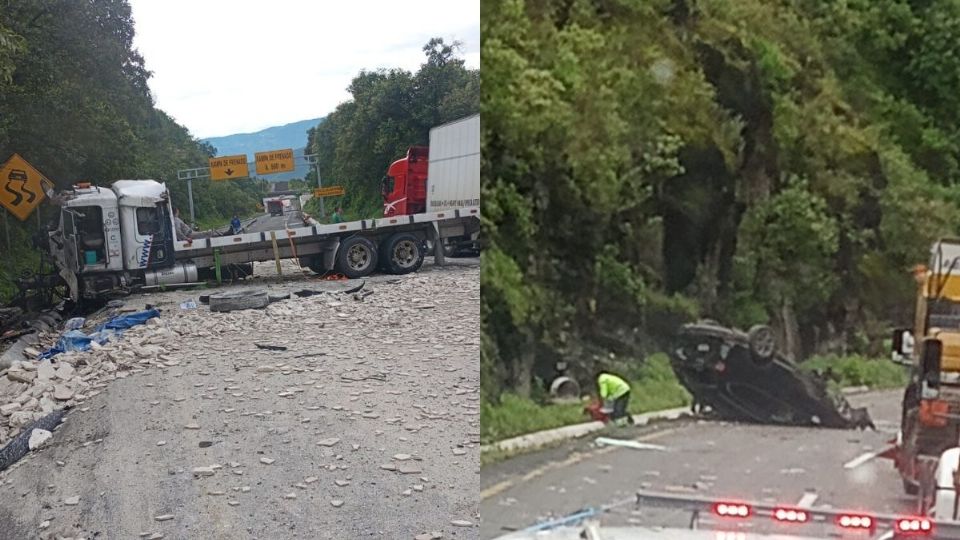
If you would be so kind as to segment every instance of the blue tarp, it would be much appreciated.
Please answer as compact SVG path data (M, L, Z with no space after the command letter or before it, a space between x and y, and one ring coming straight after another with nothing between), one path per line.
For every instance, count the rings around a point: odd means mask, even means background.
M69 330L62 335L56 346L42 353L38 358L40 360L47 359L64 352L73 351L84 351L89 349L92 341L101 344L121 335L123 330L142 324L151 318L159 317L160 313L155 309L115 317L98 327L89 336L78 330Z

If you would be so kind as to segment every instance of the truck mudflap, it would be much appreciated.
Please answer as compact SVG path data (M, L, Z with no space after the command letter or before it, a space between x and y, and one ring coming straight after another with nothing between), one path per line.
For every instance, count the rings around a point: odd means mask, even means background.
M816 375L802 371L770 346L768 328L746 333L707 322L683 326L678 333L670 355L672 368L680 381L694 397L696 404L710 406L715 413L726 419L749 422L843 428L875 428L867 409L851 407L841 393L828 391L825 381Z

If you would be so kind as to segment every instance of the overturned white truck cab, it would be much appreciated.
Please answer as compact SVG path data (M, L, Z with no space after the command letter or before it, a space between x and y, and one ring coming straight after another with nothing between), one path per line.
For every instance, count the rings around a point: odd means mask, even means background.
M55 197L61 208L59 223L49 234L49 248L72 299L93 298L146 286L172 285L196 282L233 269L248 273L251 263L279 258L298 258L301 265L321 274L334 271L350 278L364 277L378 269L392 274L404 274L418 270L428 249L432 249L439 263L443 263L442 240L479 231L479 206L457 208L436 212L324 225L314 225L225 236L178 240L169 193L165 185L153 180L118 180L108 187L79 184Z

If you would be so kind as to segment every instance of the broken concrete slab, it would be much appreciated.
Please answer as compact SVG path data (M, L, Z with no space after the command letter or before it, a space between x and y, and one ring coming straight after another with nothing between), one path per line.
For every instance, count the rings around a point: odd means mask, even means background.
M43 447L49 440L52 436L52 432L44 429L33 429L30 435L28 443L28 448L31 450L35 450Z

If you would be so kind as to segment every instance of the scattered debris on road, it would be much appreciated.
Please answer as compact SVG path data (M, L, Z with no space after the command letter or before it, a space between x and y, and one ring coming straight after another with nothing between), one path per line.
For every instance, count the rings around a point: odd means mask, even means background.
M604 437L598 437L595 441L596 444L601 445L624 447L639 450L666 451L666 447L659 445L644 443L636 441L616 439Z

